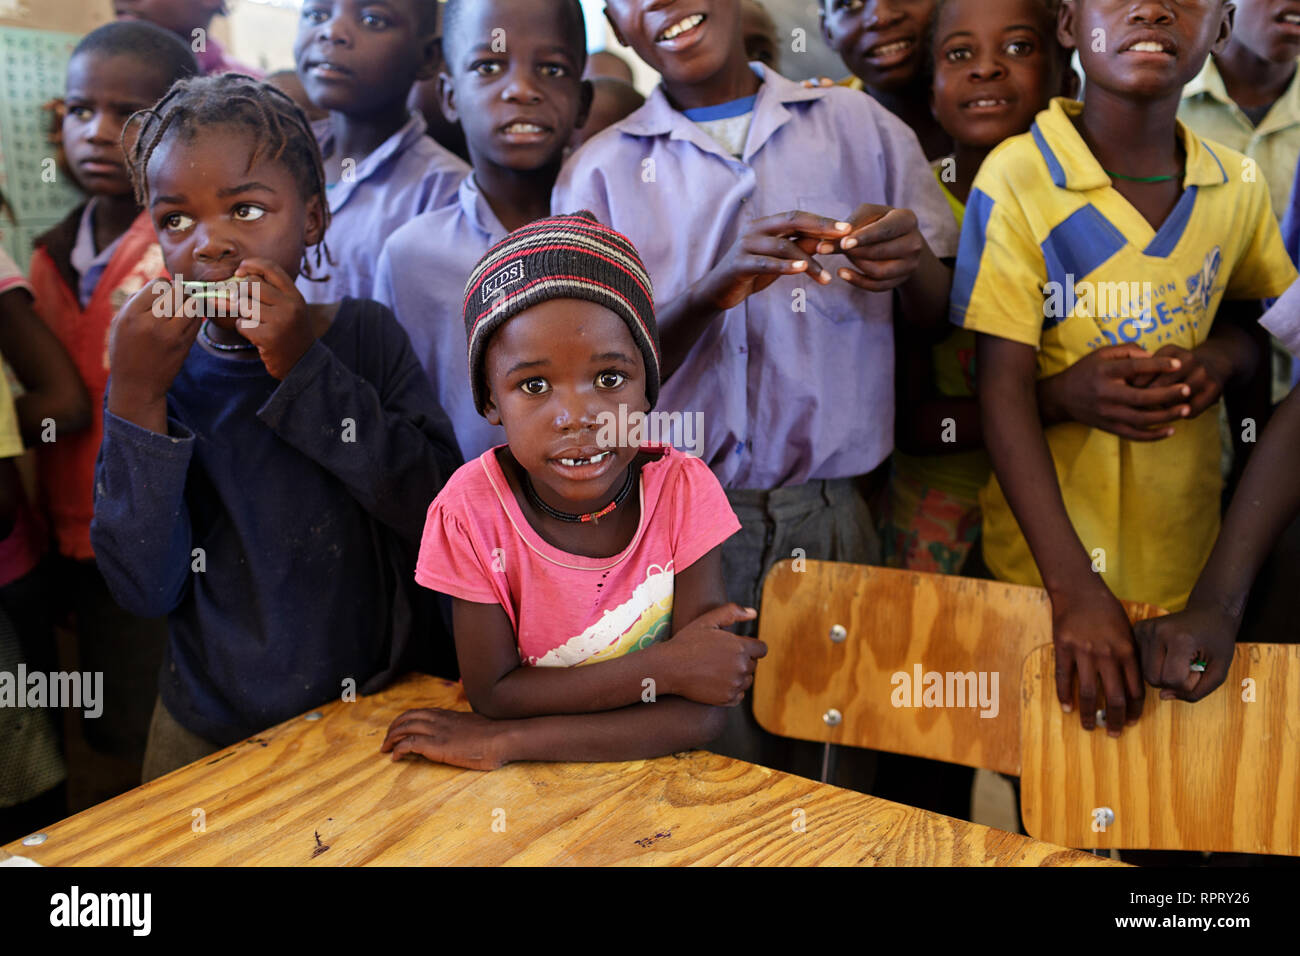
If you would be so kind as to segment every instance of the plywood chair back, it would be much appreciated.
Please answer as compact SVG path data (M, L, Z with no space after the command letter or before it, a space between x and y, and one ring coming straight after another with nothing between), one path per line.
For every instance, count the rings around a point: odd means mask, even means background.
M1036 838L1079 848L1145 848L1300 855L1300 693L1300 645L1252 644L1238 644L1231 669L1223 684L1200 702L1160 701L1158 689L1148 687L1142 718L1113 740L1102 729L1083 731L1076 714L1063 714L1056 698L1052 647L1037 648L1025 661L1023 676L1021 804L1026 830Z
M768 655L757 668L752 694L756 719L770 733L799 739L891 751L1016 774L1020 771L1020 675L1025 657L1033 648L1051 642L1050 603L1043 589L959 577L832 562L784 560L773 567L765 580L758 634L768 645ZM1145 605L1130 607L1130 616L1145 617L1160 612Z

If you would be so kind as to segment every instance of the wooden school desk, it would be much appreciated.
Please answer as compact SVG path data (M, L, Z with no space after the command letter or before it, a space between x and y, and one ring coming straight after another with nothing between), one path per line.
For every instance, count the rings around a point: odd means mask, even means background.
M407 708L437 706L469 709L458 685L430 677L412 675L380 694L324 706L45 829L46 841L30 847L17 840L1 850L50 866L195 865L756 865L1111 865L1105 859L700 751L651 760L598 764L519 763L491 772L466 771L411 758L395 763L377 750L391 720Z

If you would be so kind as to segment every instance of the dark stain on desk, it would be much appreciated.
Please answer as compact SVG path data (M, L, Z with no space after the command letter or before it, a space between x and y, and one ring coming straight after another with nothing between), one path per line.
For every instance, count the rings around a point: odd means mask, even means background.
M330 846L323 844L318 831L314 831L316 846L312 854L312 858L313 858L330 849Z
M655 833L653 836L636 840L633 842L637 845L643 848L648 848L652 846L660 840L670 838L672 835L671 828L670 830Z
M264 739L260 738L251 738L244 742L247 744L259 744L264 748L268 746L268 742Z
M234 755L234 751L217 757L207 763L206 765L210 766L215 764Z

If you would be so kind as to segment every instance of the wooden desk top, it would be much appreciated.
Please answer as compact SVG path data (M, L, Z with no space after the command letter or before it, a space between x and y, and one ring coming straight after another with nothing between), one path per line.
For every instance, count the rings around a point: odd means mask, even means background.
M458 685L426 676L410 676L381 694L323 706L316 721L299 717L45 829L47 842L30 848L14 841L3 849L48 866L231 865L1114 865L1105 859L700 751L645 761L599 764L519 763L485 774L409 758L396 764L377 750L390 721L406 708L428 706L468 708Z

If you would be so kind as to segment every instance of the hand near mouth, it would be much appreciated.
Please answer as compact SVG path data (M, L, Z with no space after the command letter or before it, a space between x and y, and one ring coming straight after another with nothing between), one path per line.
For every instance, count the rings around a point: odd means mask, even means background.
M282 381L316 340L317 334L311 324L306 301L287 274L275 263L263 258L249 258L242 262L233 276L237 279L250 279L251 315L241 318L237 324L237 331L257 347L259 355L269 374Z

